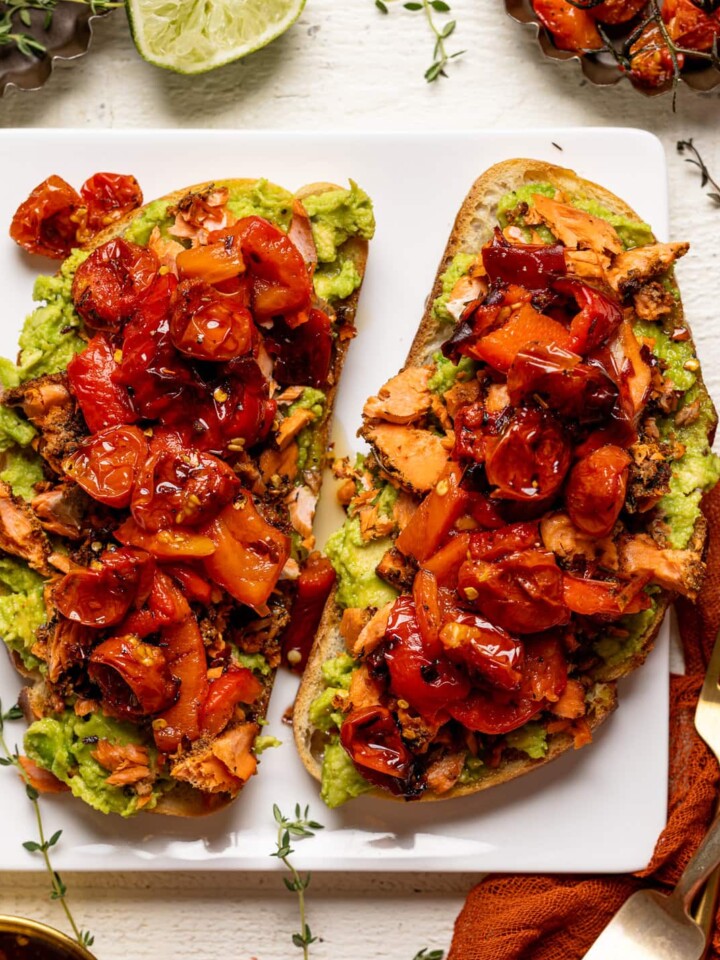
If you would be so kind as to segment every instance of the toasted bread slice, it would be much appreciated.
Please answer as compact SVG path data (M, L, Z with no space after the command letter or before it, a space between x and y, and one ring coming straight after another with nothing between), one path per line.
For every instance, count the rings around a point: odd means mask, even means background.
M313 449L324 451L327 447L329 430L336 390L349 344L355 333L354 326L360 287L359 283L349 296L331 301L331 311L336 317L335 329L344 333L333 338L333 350L322 416L311 425ZM258 180L233 178L202 183L173 192L125 215L94 236L84 248L89 253L116 237L121 237L151 209L172 210L189 194L206 194L214 189L228 188L238 193L258 185ZM162 793L148 812L187 817L212 813L227 805L237 793L201 789L196 784L200 778L193 777L193 781L176 781L170 790ZM26 682L19 698L28 723L52 715L58 704L57 695L53 696L52 685L36 670L28 669L16 651L10 651L13 664ZM368 253L368 241L360 236L351 236L336 248L340 262L350 261L361 282L364 277ZM343 189L333 184L324 182L310 184L298 190L294 195L272 184L264 184L275 195L286 194L288 218L294 206L308 197ZM264 689L249 711L249 720L254 722L264 717L274 681L275 666L272 662L272 669L257 675ZM311 462L301 474L302 479L317 495L322 479L322 463ZM215 738L205 738L194 743L190 752L200 760L210 751ZM284 530L289 530L292 525L288 507L282 504L272 516ZM292 589L290 581L280 581L278 587L291 601ZM218 736L223 736L244 722L234 718ZM21 406L19 396L10 402ZM63 694L70 692L65 684ZM210 757L210 764L217 762Z
M626 203L604 188L577 176L573 171L535 160L513 159L493 166L475 181L458 213L422 318L408 355L405 367L421 367L433 362L433 357L453 330L438 319L434 305L443 292L443 276L458 254L478 255L481 249L492 237L498 222L498 204L501 198L530 184L549 183L568 198L578 198L597 204L614 216L638 223L643 221ZM330 597L295 705L294 726L297 746L306 769L317 779L321 779L323 752L329 737L312 726L311 705L326 687L320 670L327 660L347 652L340 630L342 608ZM659 588L655 594L652 614L646 615L640 636L636 637L630 648L594 662L583 676L588 687L586 720L591 731L607 719L617 704L616 681L641 665L651 650L667 609L675 595L671 589ZM459 783L439 795L429 788L419 797L421 801L449 799L483 790L522 775L562 754L573 746L575 740L566 731L547 733L547 751L543 757L535 759L510 749L495 769L486 769L473 783ZM702 412L708 441L712 443L717 417L698 370L691 364L694 373L693 398ZM697 515L686 549L698 560L696 566L701 569L708 527L702 515ZM397 485L397 474L387 462L384 451L373 450L383 477ZM679 299L672 314L678 326L687 328ZM374 788L369 793L391 799L388 791ZM685 334L689 354L695 356L689 334ZM360 430L373 447L371 429ZM411 494L415 492L409 478L403 488Z

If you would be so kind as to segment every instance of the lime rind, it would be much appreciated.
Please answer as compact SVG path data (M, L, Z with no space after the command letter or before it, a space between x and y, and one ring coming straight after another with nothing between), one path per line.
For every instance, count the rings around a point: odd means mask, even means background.
M183 74L199 74L215 69L261 49L285 32L299 17L305 5L305 0L128 0L127 9L133 38L140 55L151 64Z

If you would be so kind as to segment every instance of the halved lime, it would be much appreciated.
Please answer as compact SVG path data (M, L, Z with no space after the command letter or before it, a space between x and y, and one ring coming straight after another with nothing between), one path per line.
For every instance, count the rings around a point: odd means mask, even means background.
M305 0L127 0L128 15L135 44L142 57L152 64L184 74L194 74L209 71L258 50L278 37L294 23L304 8Z

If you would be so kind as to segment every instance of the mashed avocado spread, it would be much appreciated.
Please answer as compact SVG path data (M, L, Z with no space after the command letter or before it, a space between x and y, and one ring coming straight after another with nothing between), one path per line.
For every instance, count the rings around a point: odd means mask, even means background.
M60 780L69 786L73 794L103 813L117 813L124 817L131 816L137 809L139 798L134 792L128 797L122 787L106 784L110 772L100 765L92 755L99 739L106 739L112 744L141 744L137 729L130 725L124 724L95 712L85 717L78 717L71 708L63 713L36 721L27 730L24 740L25 750L29 758L42 767L50 771ZM158 780L154 785L151 797L143 809L151 809L156 806L159 797L170 785L168 781ZM148 746L151 771L155 768L157 755L155 748Z
M36 641L36 632L46 621L46 611L43 599L43 578L33 571L21 560L5 556L0 558L0 633L9 649L18 655L28 670L44 670L44 664L30 652Z

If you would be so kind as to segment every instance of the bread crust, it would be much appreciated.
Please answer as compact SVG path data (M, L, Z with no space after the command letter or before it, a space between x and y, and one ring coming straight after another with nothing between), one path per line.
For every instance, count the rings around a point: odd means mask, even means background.
M564 192L594 200L618 215L640 221L638 214L625 202L603 187L580 177L571 170L537 160L518 158L496 164L483 173L473 184L457 214L420 322L403 369L428 363L448 334L433 316L433 303L442 292L442 275L458 252L476 254L491 237L497 222L497 203L502 196L528 183L549 182ZM313 743L313 730L309 716L310 703L324 690L321 668L325 660L346 651L338 630L342 611L335 605L333 593L328 600L296 701L293 720L297 748L308 773L321 780L321 758ZM617 666L600 665L588 675L601 695L586 716L593 732L610 716L617 704L616 681L641 666L652 649L667 610L676 595L663 589L656 597L655 613L633 655ZM541 760L513 757L473 784L456 786L441 796L427 790L417 802L431 802L469 795L526 774L561 755L573 747L573 738L565 733L548 734L548 752ZM699 517L689 546L701 554L706 550L707 522ZM714 414L707 435L711 441L717 424L717 416L698 370L697 387L703 401L711 406ZM368 793L386 799L398 799L375 787Z
M216 812L231 803L236 798L224 793L207 794L186 783L178 782L171 791L161 796L155 808L144 812L188 818L207 815ZM318 433L323 449L327 449L333 409L338 383L351 339L337 339L334 351L324 419L318 428ZM248 187L258 182L257 178L231 178L208 181L176 190L152 202L173 206L190 193L202 193L214 187ZM144 204L111 224L92 238L82 249L91 252L113 239L122 235L132 223L144 214L150 204ZM26 683L19 694L28 724L34 719L29 705L31 689L45 685L42 677L27 670L18 656L10 653L12 664ZM351 258L360 277L364 278L369 248L368 242L353 236L338 248L344 256ZM334 304L342 322L353 326L362 283L349 297ZM289 203L317 194L343 188L327 181L304 185L293 194L288 193ZM264 716L274 682L275 670L267 677L262 678L264 689L256 705ZM283 189L269 183L275 189Z

